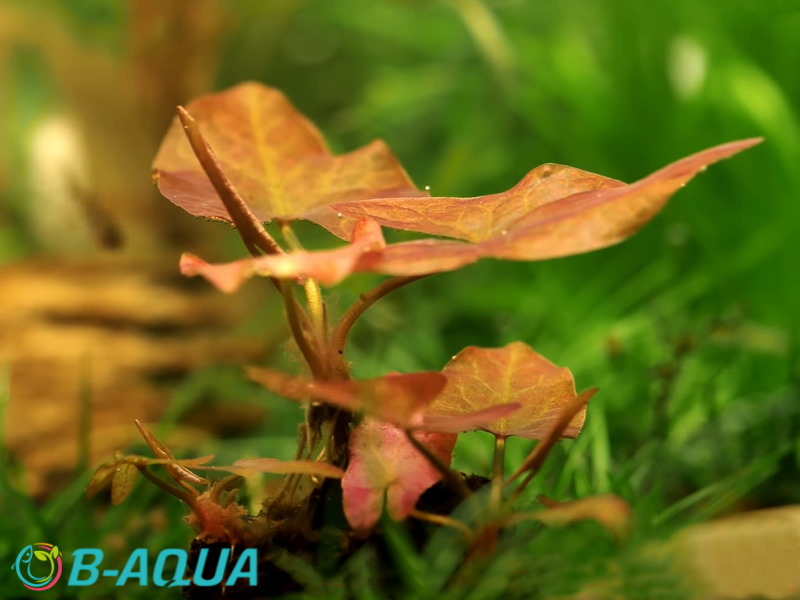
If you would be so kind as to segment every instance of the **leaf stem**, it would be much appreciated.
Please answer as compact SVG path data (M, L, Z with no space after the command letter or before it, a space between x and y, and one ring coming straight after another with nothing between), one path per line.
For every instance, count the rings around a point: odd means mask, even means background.
M504 462L505 454L506 436L496 435L495 437L491 486L490 502L490 506L492 514L496 513L499 509L502 501L502 496L504 473Z
M331 351L339 354L343 354L346 341L353 324L373 304L390 293L425 276L424 275L409 277L394 277L384 281L369 291L363 294L347 309L334 329L331 338Z
M542 467L550 452L560 438L572 420L597 392L596 388L585 391L574 398L561 412L556 420L533 450L514 473L505 482L506 487L518 477L527 471L529 472L524 479L511 495L510 501L514 502L521 494L525 488Z
M196 121L183 107L179 106L177 112L188 140L197 158L228 212L242 239L249 251L256 257L260 254L259 249L268 254L281 254L283 250L264 228L262 223L252 212L244 200L236 190L222 169L211 147L200 132Z
M436 524L453 528L463 533L468 541L474 537L474 533L467 525L460 521L451 517L427 512L414 509L410 514L410 516L419 520L430 522Z
M294 297L292 283L287 281L279 281L279 287L284 300L286 313L292 335L299 349L310 369L313 376L317 377L321 375L322 368L319 353L313 346L309 340L301 322L306 317Z
M190 491L195 491L191 484L200 485L206 485L209 483L207 479L201 477L182 465L176 463L174 456L167 446L161 442L143 425L139 419L134 419L134 422L141 435L154 454L159 459L164 459L168 461L163 464L164 468L173 480L184 488Z
M304 287L312 328L317 339L319 347L323 347L327 340L326 308L319 283L313 278L305 278ZM282 236L289 248L293 251L297 251L302 252L304 249L288 221L280 221L280 227Z
M442 475L445 481L451 485L459 494L463 498L469 497L472 493L462 478L446 465L424 444L415 438L411 430L405 429L404 432L408 440Z
M176 497L184 502L194 510L196 506L195 500L196 490L192 493L188 489L176 487L166 482L156 475L149 471L146 465L142 464L135 464L137 468L143 476L156 485L164 491Z

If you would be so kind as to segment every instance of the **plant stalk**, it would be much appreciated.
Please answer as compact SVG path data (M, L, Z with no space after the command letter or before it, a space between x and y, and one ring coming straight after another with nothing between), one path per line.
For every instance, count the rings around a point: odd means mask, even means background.
M597 391L596 387L580 394L569 404L563 409L554 423L534 449L523 462L521 466L505 482L506 487L518 477L527 471L528 473L522 482L513 492L510 499L512 503L519 497L526 487L541 468L553 447L562 436L571 421L589 401Z
M279 281L279 287L284 300L286 313L292 335L312 374L315 378L320 376L322 372L319 353L310 342L302 325L302 320L306 318L300 307L294 297L292 287L292 283L287 281Z
M505 456L506 436L496 435L495 438L491 486L490 501L491 514L497 513L500 507L502 499L504 472L504 462Z
M407 429L403 431L409 441L442 475L445 481L449 483L459 494L463 498L469 497L472 493L462 478L440 460L429 448L414 437L412 431Z
M458 520L448 516L425 512L415 509L410 514L410 516L419 520L430 522L439 525L453 528L463 533L468 541L472 540L474 536L474 532L465 524Z
M379 300L390 293L425 276L425 275L409 277L394 277L381 283L369 291L363 294L347 309L334 329L332 334L330 347L331 351L340 355L344 353L345 346L350 330L358 318L371 306Z
M185 109L179 106L177 112L187 137L197 158L228 212L242 239L249 251L255 256L260 255L259 249L267 254L281 254L283 250L264 228L262 223L254 215L222 169L211 147L200 132L197 123Z

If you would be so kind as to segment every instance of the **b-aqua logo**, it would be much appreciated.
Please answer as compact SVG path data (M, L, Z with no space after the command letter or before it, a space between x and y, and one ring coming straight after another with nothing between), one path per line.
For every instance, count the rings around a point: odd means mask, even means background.
M230 548L222 548L216 557L209 557L209 548L202 548L198 551L193 576L187 578L188 556L186 550L173 548L161 550L158 554L151 571L147 549L141 548L133 550L121 570L101 568L105 552L96 548L79 548L71 553L72 562L66 586L90 586L98 583L101 577L113 580L116 587L133 583L142 586L173 587L194 586L207 587L222 584L229 587L242 580L252 587L257 585L258 554L256 548L247 548L239 555L234 563L230 556ZM35 543L27 546L20 551L12 568L24 586L30 590L42 591L52 588L62 575L62 557L57 546L43 543ZM42 565L31 566L34 561L46 563ZM232 565L226 579L226 569Z
M11 568L16 572L17 576L25 587L34 591L42 591L52 588L62 575L62 560L58 547L47 543L35 543L27 546L21 550Z

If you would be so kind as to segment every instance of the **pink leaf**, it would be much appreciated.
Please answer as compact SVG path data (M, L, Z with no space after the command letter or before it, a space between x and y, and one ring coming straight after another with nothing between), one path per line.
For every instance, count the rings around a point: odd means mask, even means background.
M424 491L441 479L442 475L407 439L404 431L390 424L367 418L352 431L349 444L350 461L342 481L344 511L348 522L355 531L362 534L369 532L379 520L385 497L388 514L395 520L403 520L412 512L417 501ZM429 433L414 433L415 438L430 449L448 467L457 436L453 434Z

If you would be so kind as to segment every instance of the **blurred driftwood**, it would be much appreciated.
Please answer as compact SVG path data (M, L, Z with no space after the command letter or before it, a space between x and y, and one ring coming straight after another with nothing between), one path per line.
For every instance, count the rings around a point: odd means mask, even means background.
M225 297L198 280L184 280L173 268L91 262L61 263L30 261L0 269L0 361L11 366L11 394L4 435L7 446L24 464L29 489L38 496L72 474L78 459L81 430L81 411L88 408L89 460L96 463L135 438L134 418L152 422L159 418L178 381L196 369L214 363L239 364L262 360L271 345L258 331L249 339L230 333L253 300L244 296ZM82 398L89 404L82 408Z
M221 362L236 364L260 359L281 332L255 332L253 340L232 334L262 304L255 285L244 296L226 297L201 282L180 277L176 263L182 250L213 256L226 227L194 220L159 195L150 180L150 164L177 105L211 89L220 45L229 24L220 0L128 0L126 28L107 32L111 45L84 40L64 3L0 5L0 113L26 125L1 130L0 159L0 196L14 199L0 210L5 222L20 226L41 252L21 262L0 266L0 364L11 366L11 397L5 420L4 441L21 464L30 490L37 496L49 492L73 473L80 449L82 398L88 403L88 459L93 462L126 445L134 436L133 418L157 421L181 377L202 366ZM34 56L57 96L40 103L46 111L33 120L18 120L12 110L26 101L24 84L8 67L20 51Z

